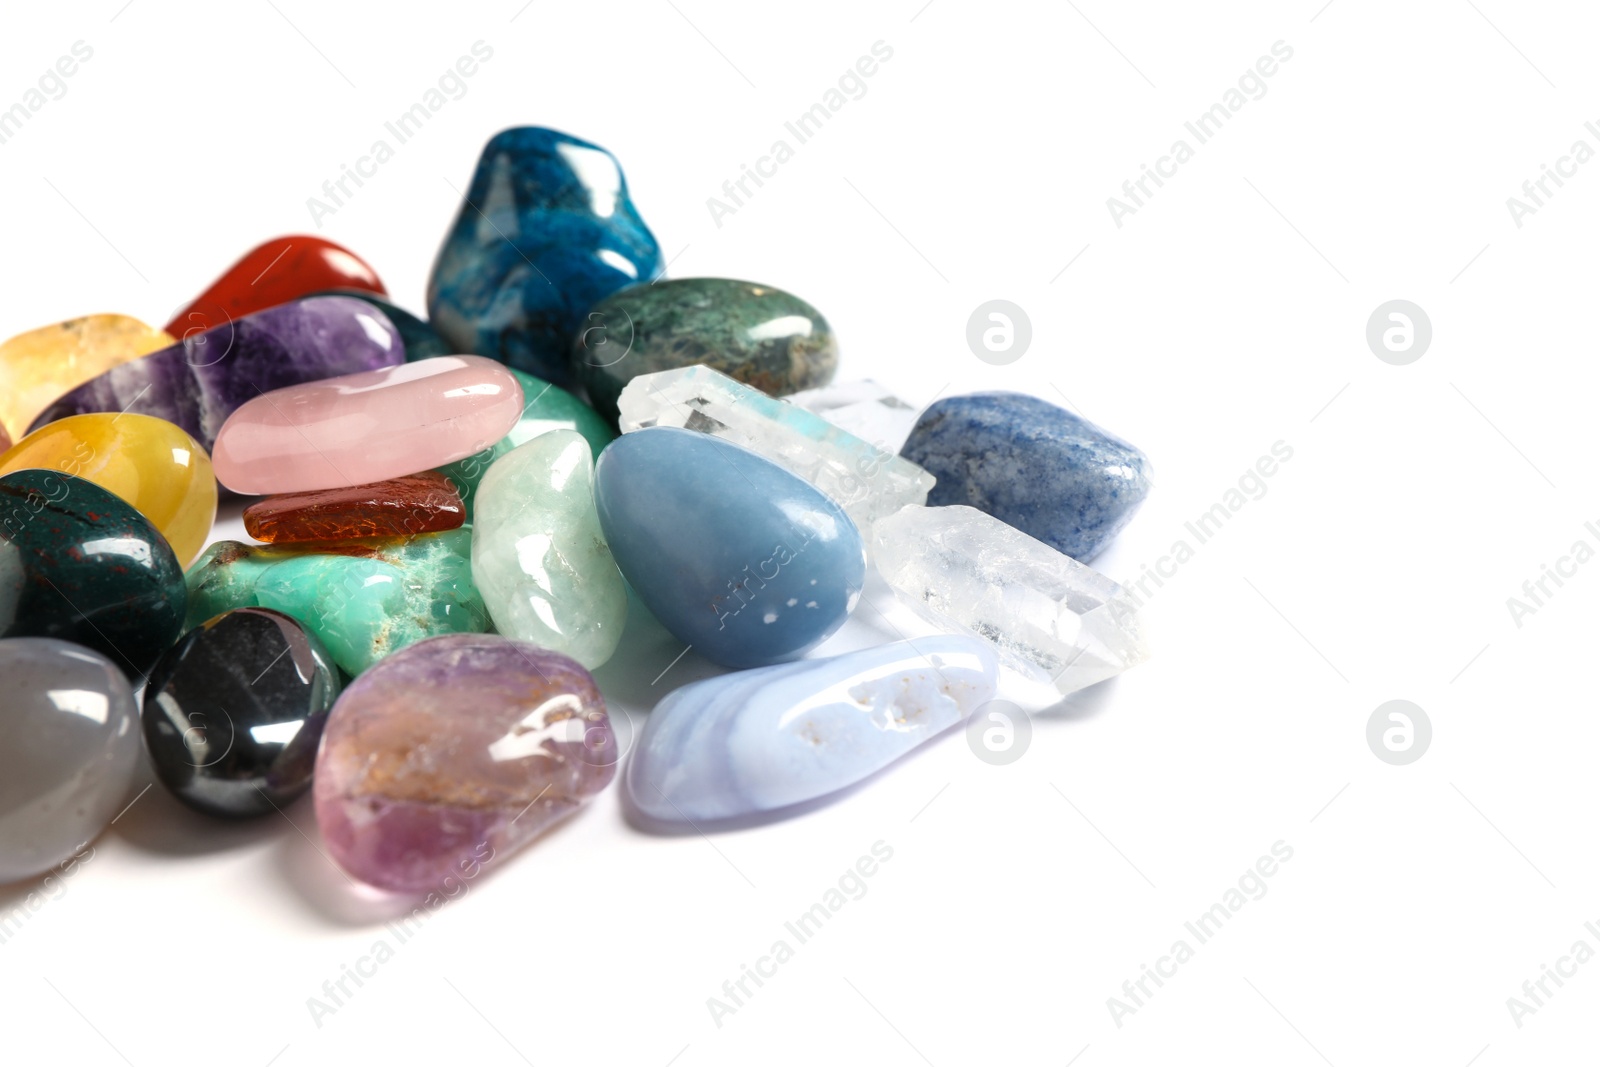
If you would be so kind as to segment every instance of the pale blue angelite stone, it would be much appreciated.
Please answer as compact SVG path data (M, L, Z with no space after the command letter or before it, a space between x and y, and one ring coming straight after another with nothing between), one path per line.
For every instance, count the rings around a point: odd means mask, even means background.
M627 769L625 784L631 806L651 820L675 823L731 819L784 808L831 794L857 783L963 719L995 695L998 669L993 647L974 637L945 635L895 643L836 656L738 672L687 685L669 694L654 709Z
M865 577L864 546L856 526L840 506L809 483L750 450L706 434L669 426L627 432L604 449L595 468L595 499L600 524L617 566L642 601L670 632L716 663L734 668L760 667L799 657L839 629L857 602Z

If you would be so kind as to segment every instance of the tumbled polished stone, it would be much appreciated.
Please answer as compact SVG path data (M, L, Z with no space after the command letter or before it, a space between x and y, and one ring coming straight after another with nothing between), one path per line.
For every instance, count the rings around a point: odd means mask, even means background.
M22 333L0 344L0 428L16 440L26 433L38 415L60 396L116 366L178 343L174 337L131 317L117 314L96 314Z
M844 654L737 672L696 682L673 691L652 710L623 780L632 806L650 819L679 824L726 819L777 810L832 794L864 779L960 721L996 694L998 658L990 646L974 636L931 636Z
M832 379L838 360L838 346L832 330L820 312L804 301L776 287L722 278L685 278L627 287L598 302L587 314L573 347L572 369L598 411L614 422L618 415L617 400L626 384L637 375L695 365L708 366L773 397L821 386Z
M913 463L842 430L809 411L768 396L709 367L697 366L642 375L629 382L620 399L621 427L624 432L655 426L677 426L731 441L757 453L812 484L844 508L861 530L869 530L872 522L907 505L922 505L934 481L931 475Z
M820 416L836 427L891 454L898 453L917 421L918 409L876 382L866 379L850 382L839 382L787 396L788 402Z
M360 301L342 297L316 297L277 306L184 339L180 344L120 365L60 397L35 420L34 427L75 414L124 411L155 416L177 424L210 452L214 448L216 434L234 409L265 392L300 383L401 364L405 354L397 332L378 310Z
M0 678L5 690L0 702L0 884L36 876L71 858L116 816L124 804L138 763L137 709L130 685L116 665L97 653L66 641L43 638L0 639Z
M586 312L604 297L624 286L652 279L663 269L658 243L635 210L617 160L606 150L554 130L519 126L500 132L486 144L457 216L437 257L429 281L427 303L432 326L459 351L488 356L557 384L570 382L569 354Z
M673 634L716 663L733 667L762 666L798 657L839 629L853 609L863 586L865 567L862 540L848 514L816 488L763 457L716 437L663 426L625 434L605 449L596 465L596 501L600 523L619 568L645 605Z
M316 296L343 296L362 300L382 312L400 334L405 347L406 359L412 361L456 353L453 349L427 321L396 305L382 296L358 289L326 289L307 295Z
M452 483L441 474L432 471L365 485L267 497L245 508L242 518L247 534L259 541L278 544L345 539L397 537L460 528L466 519L463 504Z
M166 538L181 565L192 561L209 538L217 507L217 488L209 457L191 437L171 422L144 415L98 413L70 417L41 426L0 456L0 475L24 469L46 469L76 475L111 491L146 517Z
M577 432L556 429L514 449L491 464L478 489L472 536L472 573L498 633L567 655L591 670L605 663L616 649L627 615L627 591L601 530L594 503L593 462L589 443Z
M211 545L185 576L189 590L189 629L227 610L247 606L271 607L300 621L322 641L340 668L354 676L397 649L438 634L485 632L490 619L470 575L471 530L464 528L401 539L370 539L259 546L224 540Z
M569 657L496 635L440 637L414 645L384 661L349 686L329 717L316 769L314 791L317 821L332 858L354 878L389 891L421 893L502 862L554 823L574 811L611 781L619 755L603 698L588 673Z
M209 815L238 819L268 813L292 802L310 787L318 743L327 715L341 689L338 671L318 640L293 618L265 608L240 608L221 614L183 636L153 667L143 699L142 723L146 746L159 781L182 802Z
M192 303L176 313L165 329L179 341L263 310L333 288L354 288L383 296L386 290L372 267L346 248L325 239L304 235L290 235L263 242L235 263Z
M1063 408L1033 396L1009 392L990 392L941 398L922 413L900 454L938 479L927 500L928 506L967 505L989 514L1083 563L1097 555L1131 519L1151 488L1150 463L1140 450Z
M368 484L405 476L468 457L503 437L518 421L524 401L520 384L500 363L479 356L446 356L291 386L258 396L237 408L219 431L212 456L218 481L235 492L249 494L295 493Z
M489 447L438 469L453 484L462 497L470 522L477 487L491 464L506 453L542 434L560 429L573 430L582 434L589 443L595 459L616 435L615 431L588 405L564 389L512 368L507 368L523 389L524 405L520 418L507 434Z
M874 525L875 566L900 600L924 619L945 632L978 635L996 646L1005 665L1032 681L1050 684L1063 696L1121 673L1149 658L1136 605L1125 589L1108 577L983 512L966 506L908 507Z
M141 677L181 633L186 601L182 568L165 539L147 519L111 492L82 478L60 472L29 469L0 476L0 637L53 637L77 643L107 656L131 677Z

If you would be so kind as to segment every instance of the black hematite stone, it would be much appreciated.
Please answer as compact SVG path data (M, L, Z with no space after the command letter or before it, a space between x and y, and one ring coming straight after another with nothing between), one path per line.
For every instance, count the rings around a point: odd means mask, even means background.
M157 776L178 799L203 813L226 818L244 818L271 812L301 796L311 785L318 745L329 712L342 687L336 666L316 637L290 616L269 609L245 607L222 613L183 636L160 660L151 672L143 704L143 733Z

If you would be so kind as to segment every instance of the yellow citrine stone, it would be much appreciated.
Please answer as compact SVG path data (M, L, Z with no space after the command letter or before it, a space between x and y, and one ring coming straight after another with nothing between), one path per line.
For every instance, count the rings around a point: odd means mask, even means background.
M0 422L14 440L21 437L40 413L62 395L118 365L178 343L171 335L126 315L97 314L74 319L20 334L0 345Z
M140 414L93 413L68 417L48 424L25 437L0 456L0 476L24 469L51 469L82 477L115 494L141 513L165 536L181 564L187 566L199 553L209 537L217 507L217 489L210 457L185 431L168 421Z

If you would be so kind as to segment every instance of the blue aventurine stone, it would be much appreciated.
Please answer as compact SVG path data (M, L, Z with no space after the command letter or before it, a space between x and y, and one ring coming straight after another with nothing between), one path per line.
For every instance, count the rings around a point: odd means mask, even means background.
M559 385L570 383L569 352L589 308L623 286L652 280L663 268L658 244L630 202L626 183L616 159L604 149L550 129L520 126L498 133L485 147L459 213L433 266L427 301L431 324L458 352L481 354Z
M754 452L704 433L657 426L626 434L606 447L595 468L595 495L600 522L617 564L642 601L669 630L711 660L730 667L763 666L798 657L839 629L854 607L864 582L864 552L859 532L844 511L816 488Z
M938 479L927 500L928 507L968 504L1084 563L1095 557L1128 522L1151 488L1151 463L1140 450L1069 411L1032 396L1007 392L987 392L941 399L924 411L900 453Z

